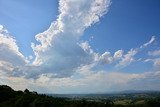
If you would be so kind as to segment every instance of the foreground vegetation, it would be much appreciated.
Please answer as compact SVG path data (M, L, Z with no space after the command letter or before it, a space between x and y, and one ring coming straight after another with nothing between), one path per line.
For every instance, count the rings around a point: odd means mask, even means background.
M160 107L160 99L159 94L155 93L141 94L134 95L136 94L131 94L123 95L113 96L106 98L66 98L54 97L41 94L37 94L36 92L30 92L30 91L26 89L25 91L15 91L11 88L10 87L5 85L1 85L0 88L0 107Z

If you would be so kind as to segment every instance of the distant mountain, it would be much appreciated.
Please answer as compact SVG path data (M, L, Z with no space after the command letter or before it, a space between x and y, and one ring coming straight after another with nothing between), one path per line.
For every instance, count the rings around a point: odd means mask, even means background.
M116 92L118 95L118 93L121 94L128 94L141 93L151 93L160 92L160 91L150 90L123 90L125 91Z

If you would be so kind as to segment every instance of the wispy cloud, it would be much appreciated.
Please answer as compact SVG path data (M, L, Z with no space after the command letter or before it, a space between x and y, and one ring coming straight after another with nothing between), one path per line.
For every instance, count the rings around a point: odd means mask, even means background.
M154 51L150 51L149 50L148 55L155 56L160 56L160 50L156 50Z
M154 36L151 37L153 38L149 39L151 40L143 44L140 48L142 48L146 47L151 44L156 40L156 37Z
M6 63L10 65L13 65L14 67L23 65L27 63L27 61L20 51L19 52L19 47L17 46L16 41L15 39L11 37L7 30L1 25L0 26L0 61L2 66L4 64L5 66Z

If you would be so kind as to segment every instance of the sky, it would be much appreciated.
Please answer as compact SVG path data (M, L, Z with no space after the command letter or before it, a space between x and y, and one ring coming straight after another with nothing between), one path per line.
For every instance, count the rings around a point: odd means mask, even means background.
M0 84L5 84L10 86L17 90L23 90L27 88L32 91L36 91L40 93L57 93L61 94L80 93L104 93L127 90L160 90L160 34L159 30L160 26L160 0L101 0L24 0L0 0Z

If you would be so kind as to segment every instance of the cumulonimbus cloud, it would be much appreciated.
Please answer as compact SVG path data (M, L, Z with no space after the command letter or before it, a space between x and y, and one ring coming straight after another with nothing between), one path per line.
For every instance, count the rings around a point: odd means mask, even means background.
M78 67L91 62L92 58L91 56L84 51L78 43L79 42L79 38L83 35L84 30L93 24L99 21L102 16L107 13L108 9L110 5L110 0L60 0L59 3L59 11L60 13L56 21L52 22L51 26L45 31L36 35L35 37L39 44L36 44L32 43L32 48L34 52L35 56L33 63L28 64L24 61L25 62L21 62L24 60L18 60L16 61L20 63L20 66L13 67L12 74L12 76L23 76L27 78L38 78L39 75L44 74L52 74L52 76L57 77L63 77L70 76L75 72ZM25 59L21 53L19 52L18 47L16 43L13 38L14 45L15 46L10 48L17 48L14 50L17 54L11 56L10 60L13 61L12 57L18 59ZM2 50L7 49L6 47ZM8 57L4 57L5 59ZM15 62L11 62L11 64L13 63Z
M102 16L108 11L108 7L110 6L110 0L75 0L60 0L59 3L59 11L60 13L57 20L51 24L50 28L46 31L37 35L36 34L36 39L41 43L39 44L32 44L32 47L35 53L36 57L34 62L32 63L36 66L40 66L44 68L45 68L44 74L45 73L54 73L54 75L61 76L68 76L72 74L75 70L78 67L84 64L91 62L91 57L78 45L79 39L83 34L84 30L93 24L99 21Z

